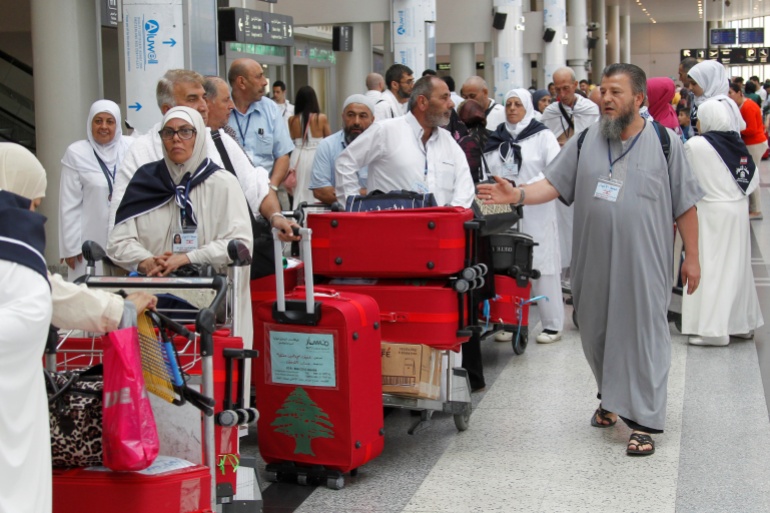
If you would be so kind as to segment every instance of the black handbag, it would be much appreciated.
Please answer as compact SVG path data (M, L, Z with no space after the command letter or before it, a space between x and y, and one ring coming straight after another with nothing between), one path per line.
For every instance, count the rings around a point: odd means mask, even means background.
M81 467L102 465L103 452L102 437L103 374L101 364L81 373L75 372L56 372L44 371L48 396L51 439L52 463L54 467Z
M359 195L347 197L345 208L346 212L365 212L370 211L393 210L412 209L438 206L435 198L432 193L420 193L407 190L384 192L375 190L364 196Z

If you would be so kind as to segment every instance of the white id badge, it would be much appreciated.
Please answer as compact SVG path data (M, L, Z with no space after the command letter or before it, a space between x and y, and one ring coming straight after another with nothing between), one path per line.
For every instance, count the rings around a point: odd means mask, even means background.
M428 185L424 182L420 181L416 181L413 185L412 189L416 192L423 194L428 194L430 191Z
M198 241L197 232L193 231L189 232L183 232L174 234L172 248L173 253L186 253L194 250L198 248Z
M594 197L600 199L612 202L616 202L622 187L622 182L610 179L600 178L598 182Z

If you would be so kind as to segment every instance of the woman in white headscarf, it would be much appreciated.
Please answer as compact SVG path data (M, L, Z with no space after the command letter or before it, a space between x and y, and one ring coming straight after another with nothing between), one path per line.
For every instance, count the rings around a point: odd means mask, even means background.
M107 241L109 209L115 174L126 151L133 141L131 137L122 135L120 110L117 104L108 100L98 100L91 106L86 127L87 139L78 141L69 146L61 161L62 165L60 191L59 238L60 257L69 267L68 277L71 282L85 273L85 264L81 252L82 242L92 240L104 247ZM102 274L101 261L97 265L97 274Z
M740 136L732 130L732 118L724 102L704 102L698 110L698 127L701 135L689 139L684 146L687 159L706 195L697 204L699 235L698 241L701 269L701 286L691 295L684 294L682 308L682 332L690 334L689 342L694 345L723 346L729 344L730 335L749 339L754 329L763 325L752 269L749 219L746 213L748 206L748 196L759 184L758 170Z
M140 167L129 183L116 213L115 226L108 238L107 252L112 261L130 271L137 271L148 276L166 276L183 266L191 264L211 264L217 272L225 272L230 261L226 248L230 240L239 240L252 249L252 232L247 204L237 179L231 173L221 169L206 156L206 128L200 113L187 107L174 107L165 114L160 134L163 145L163 159ZM248 281L244 279L238 291L241 308L236 314L235 335L243 337L245 346L250 349L252 341L251 306Z
M65 328L104 331L115 329L127 312L135 312L156 301L147 294L134 294L131 302L102 291L94 291L65 282L57 275L51 275L46 271L44 217L34 211L45 196L46 174L39 162L29 151L17 144L0 143L0 292L0 398L0 513L50 513L52 506L51 458L48 407L43 374L42 359L50 324Z
M688 74L695 97L694 102L698 108L708 101L719 101L725 105L730 120L729 131L742 132L746 127L745 123L736 104L728 97L729 85L729 79L725 67L716 61L707 60L697 64L691 68Z
M560 146L555 136L545 125L534 119L535 111L530 93L524 89L513 89L505 95L506 122L500 124L489 138L485 150L485 158L490 174L507 178L519 184L530 184L544 179L543 171L560 151ZM541 278L532 282L532 296L545 295L549 301L538 301L538 309L544 330L536 337L537 343L551 343L560 340L564 317L561 286L561 261L555 202L527 207L520 227L522 232L530 234L538 244L534 249L533 267L541 271ZM497 340L510 340L508 334L498 335Z

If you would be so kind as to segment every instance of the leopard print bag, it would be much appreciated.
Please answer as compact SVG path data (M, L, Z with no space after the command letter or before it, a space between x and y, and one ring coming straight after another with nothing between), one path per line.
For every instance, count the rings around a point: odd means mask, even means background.
M49 402L52 460L53 467L81 467L102 465L102 400L103 380L101 364L81 373L75 372L45 372Z

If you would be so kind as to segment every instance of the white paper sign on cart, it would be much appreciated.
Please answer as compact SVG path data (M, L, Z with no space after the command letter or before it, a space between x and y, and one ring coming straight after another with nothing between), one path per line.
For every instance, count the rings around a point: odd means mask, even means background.
M158 81L167 70L184 68L184 41L182 0L123 0L123 27L126 122L140 133L145 133L155 124L161 120L161 115L156 99L156 86Z

